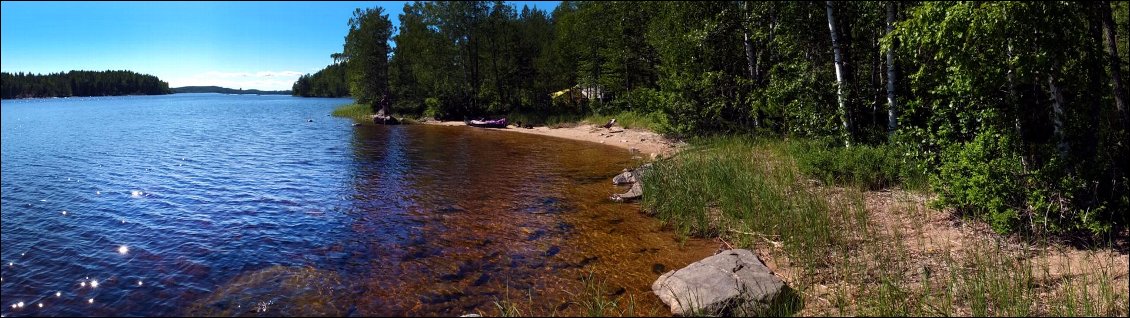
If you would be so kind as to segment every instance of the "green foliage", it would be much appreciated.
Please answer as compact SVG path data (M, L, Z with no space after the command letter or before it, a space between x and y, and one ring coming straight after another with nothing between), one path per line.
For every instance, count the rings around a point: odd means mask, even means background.
M1082 3L1050 2L925 2L911 10L907 19L899 24L892 37L903 43L898 53L914 63L909 65L910 98L904 105L902 142L918 150L917 155L935 175L931 183L943 198L938 202L989 221L997 231L1030 230L1103 234L1118 223L1125 227L1125 218L1109 213L1108 209L1125 209L1125 128L1109 119L1121 116L1111 108L1111 95L1092 92L1106 92L1110 79L1104 75L1098 22L1090 7ZM1121 153L1112 157L1106 153Z
M439 99L435 98L427 98L424 100L425 108L423 115L424 117L429 118L439 118L444 116Z
M306 97L340 97L349 96L349 86L346 74L346 67L345 63L334 63L313 74L306 74L300 77L292 87L292 95Z
M537 125L557 125L586 118L598 125L615 116L622 126L645 127L678 137L747 134L821 139L796 154L801 170L831 183L850 183L869 189L899 184L917 189L929 174L931 187L945 193L939 203L991 221L1000 230L1032 230L1094 234L1118 232L1127 225L1125 213L1130 207L1128 181L1130 144L1126 133L1125 110L1116 109L1099 5L1077 2L915 2L895 4L891 34L887 34L887 2L835 2L829 15L826 2L618 2L564 1L550 13L493 2L467 2L411 2L404 7L392 57L378 45L357 46L359 39L382 38L387 27L368 28L361 10L353 19L344 57L350 70L375 70L373 74L350 78L350 83L371 85L375 95L357 96L358 102L391 106L398 112L448 119L505 115L513 121ZM1111 4L1121 69L1127 68L1125 1ZM843 92L839 94L830 28L835 25L842 62ZM894 54L893 105L887 101L887 52ZM889 131L887 113L892 106L899 126ZM313 76L296 84L296 89L316 86ZM389 64L387 68L359 66L365 55L371 65ZM362 46L378 53L357 55Z
M359 103L372 105L375 111L380 108L385 108L389 106L388 77L388 57L391 50L388 41L391 35L393 26L381 7L376 8L356 9L349 21L350 29L346 37L343 54L346 61L346 73L348 78L350 93Z
M939 196L938 203L955 207L963 212L988 221L993 228L1000 232L1008 232L1016 229L1020 221L1020 212L1026 209L1023 169L1020 156L1014 150L1013 140L1006 135L983 133L970 142L951 145L943 156L941 166L933 177L933 184Z
M844 148L841 143L828 139L823 140L799 141L791 144L790 153L796 160L798 168L804 174L815 177L827 184L851 184L863 189L877 190L898 185L913 188L923 187L926 178L911 160L903 156L904 151L900 146L887 144L878 146L860 145Z
M168 94L172 93L167 83L154 76L135 73L131 71L109 71L72 71L65 73L56 73L43 75L26 73L0 73L0 98L7 99L20 98L87 96L153 95Z
M617 126L627 129L644 129L654 131L660 131L664 125L662 113L655 113L645 114L637 112L622 112L617 114L607 115L591 115L581 120L585 123L596 125L604 125L615 117Z

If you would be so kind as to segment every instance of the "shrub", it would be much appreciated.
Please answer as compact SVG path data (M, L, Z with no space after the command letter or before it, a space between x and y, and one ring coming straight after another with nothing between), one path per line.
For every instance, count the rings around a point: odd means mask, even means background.
M424 117L434 119L442 117L444 114L442 110L440 100L436 98L426 98L424 101L425 107L424 114L423 112Z
M1016 231L1022 209L1026 210L1026 201L1023 170L1020 155L1014 150L1013 139L1006 134L984 132L977 135L972 141L950 145L942 154L940 167L932 177L931 182L939 197L935 204L950 206L957 208L959 212L985 220L998 232L1002 233Z

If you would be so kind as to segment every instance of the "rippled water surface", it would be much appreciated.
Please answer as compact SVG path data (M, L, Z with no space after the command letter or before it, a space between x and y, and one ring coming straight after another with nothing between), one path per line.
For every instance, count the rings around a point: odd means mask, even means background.
M626 189L612 186L609 177L637 163L627 151L609 146L477 128L426 126L352 126L351 120L326 116L333 108L350 100L204 94L156 96L7 100L2 101L2 192L2 309L4 316L45 315L208 315L457 315L467 313L498 314L496 302L507 300L562 314L584 314L576 296L584 287L581 277L594 276L605 283L607 297L634 297L638 313L666 313L648 287L662 271L682 267L712 252L713 243L691 240L681 244L659 222L640 213L637 205L612 203L606 196Z

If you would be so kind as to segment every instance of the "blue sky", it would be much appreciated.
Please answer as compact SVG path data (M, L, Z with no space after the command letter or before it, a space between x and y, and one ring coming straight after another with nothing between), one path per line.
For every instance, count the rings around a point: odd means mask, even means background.
M340 52L348 27L348 20L355 8L381 6L388 13L395 26L399 26L397 15L402 12L405 1L355 2L4 2L0 3L0 70L7 72L50 73L73 70L128 70L157 76L172 86L214 85L235 88L271 90L288 90L300 74L316 72L331 62L330 54ZM551 12L560 1L510 1L519 11L524 4Z

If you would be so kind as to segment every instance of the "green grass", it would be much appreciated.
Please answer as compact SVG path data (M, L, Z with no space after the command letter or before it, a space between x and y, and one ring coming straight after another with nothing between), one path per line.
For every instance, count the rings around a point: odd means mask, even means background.
M595 114L585 117L581 122L596 125L604 125L614 117L617 121L616 125L628 129L635 128L653 131L660 131L662 122L660 116L654 116L633 112L623 112L618 114L602 115Z
M368 105L354 103L343 105L333 110L332 115L338 117L352 118L359 121L364 122L370 121L370 117L374 114Z
M655 164L655 170L645 178L642 208L675 229L681 236L720 237L740 248L764 248L784 252L774 256L779 265L784 262L795 270L790 286L800 291L802 302L827 302L827 306L816 314L828 315L933 316L973 315L1004 316L1076 315L1125 316L1127 311L1125 286L1114 286L1113 260L1088 261L1090 275L1058 277L1039 273L1057 272L1047 260L1050 252L1023 252L1039 248L1022 242L1019 248L1005 248L1000 237L979 238L966 247L932 246L935 250L915 250L901 242L937 242L932 238L877 224L866 204L867 189L923 181L892 175L873 177L887 173L875 165L890 158L866 158L870 156L891 156L893 150L855 146L851 149L819 148L811 141L756 140L746 137L718 137L691 141L691 148ZM845 183L859 186L838 189L811 185L801 167L811 156L823 161L830 169L814 171L831 174L831 183ZM920 204L897 205L890 212L916 223L909 227L921 229L928 222ZM832 289L822 297L813 297L817 285Z
M845 185L852 185L862 189L877 190L901 185L905 188L920 190L927 187L925 175L911 162L902 155L903 151L896 146L890 145L873 146L867 145L857 145L845 148L836 143L814 140L797 140L789 143L789 154L796 159L799 170L806 175L819 179L826 184Z
M375 113L372 112L368 105L354 103L343 105L333 110L332 115L338 117L352 118L361 123L373 123L371 118ZM398 118L402 124L417 124L418 121L406 116L400 116L394 112L392 116Z
M579 122L583 117L582 115L570 114L542 115L544 114L518 112L513 112L506 115L508 122L515 124L519 123L528 124L535 126L549 126L551 127Z
M790 158L779 155L785 145L743 138L713 138L694 142L695 146L670 160L664 160L656 163L654 172L645 179L642 206L676 229L679 234L707 237L740 233L756 233L756 235L741 235L734 237L749 245L760 238L778 241L803 263L822 264L821 257L829 252L824 250L842 240L842 231L828 230L839 226L825 200L800 183L799 175L787 167L792 165ZM777 149L770 152L754 150L760 148Z

